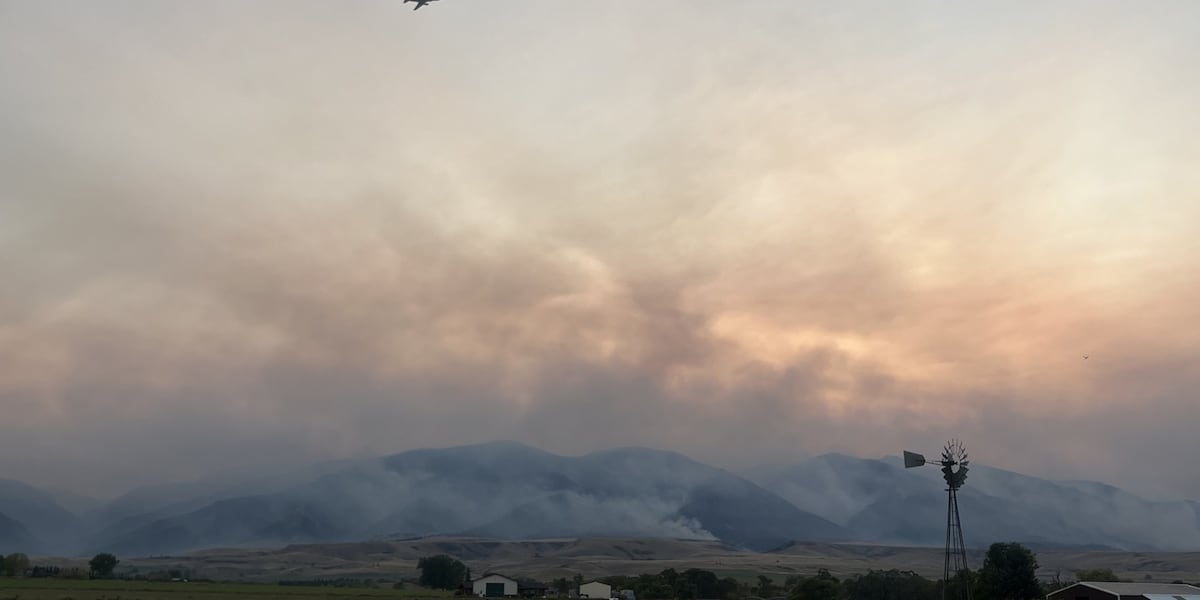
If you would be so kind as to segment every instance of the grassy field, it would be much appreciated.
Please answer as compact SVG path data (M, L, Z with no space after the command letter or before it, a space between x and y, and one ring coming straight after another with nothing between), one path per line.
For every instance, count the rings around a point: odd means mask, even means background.
M265 584L242 584L179 582L168 583L147 582L0 578L0 600L223 600L231 597L240 600L277 600L286 598L348 600L355 598L409 600L445 600L451 597L449 593L427 590L409 590L284 586Z
M702 568L752 584L760 573L780 583L791 575L812 575L823 568L840 578L874 569L912 570L925 577L936 578L943 572L943 549L850 544L798 543L771 553L755 553L736 550L714 541L628 538L596 538L510 541L460 537L430 538L337 544L305 544L276 548L226 548L151 558L121 557L120 568L145 573L164 573L176 570L209 580L240 582L244 585L184 584L123 584L131 589L104 587L121 583L109 582L80 582L0 580L0 600L154 600L161 597L182 600L213 600L233 595L252 598L323 597L446 598L429 591L411 590L283 587L274 584L279 580L345 579L399 580L416 576L419 557L446 553L460 559L475 573L495 572L547 582L560 577L570 578L578 574L588 578ZM1200 581L1200 552L1150 553L1144 552L1038 551L1039 577L1070 579L1076 570L1110 568L1120 577L1136 581ZM86 558L32 557L34 564L86 569ZM973 550L967 559L975 569L983 562L982 550Z

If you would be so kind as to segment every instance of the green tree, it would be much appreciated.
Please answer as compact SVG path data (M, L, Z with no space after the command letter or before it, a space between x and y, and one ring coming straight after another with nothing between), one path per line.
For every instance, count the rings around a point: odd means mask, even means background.
M820 569L816 576L804 579L795 587L790 595L788 600L837 600L841 594L841 586L837 578L833 577L827 569Z
M678 575L677 597L685 600L690 599L710 599L722 597L721 584L716 574L710 571L699 569L689 569Z
M738 595L740 587L738 580L732 577L727 577L720 580L718 584L718 593L717 598L724 599L733 598Z
M1114 572L1108 568L1100 569L1086 569L1075 572L1075 580L1081 582L1119 582L1120 580Z
M990 546L976 584L977 593L976 597L982 600L1028 600L1042 597L1042 589L1036 575L1038 566L1036 555L1029 549L1018 543L995 543Z
M802 582L804 578L799 575L790 575L785 579L784 586L784 591L789 592Z
M88 579L88 574L83 569L77 568L69 568L61 571L58 577L63 579L74 580L84 580Z
M419 580L420 585L431 588L449 590L456 589L466 581L467 568L462 562L447 555L436 555L434 556L420 558L417 565L421 572Z
M765 575L757 575L758 586L755 589L756 594L761 597L766 598L773 596L776 588L772 579Z
M107 553L101 553L94 556L89 562L90 573L93 578L102 579L112 578L114 569L120 562L113 554Z
M567 596L570 590L570 583L565 577L561 577L554 580L551 587L557 592L559 596Z
M855 575L843 581L843 587L848 597L855 600L937 600L940 596L937 582L926 579L911 571L901 571L893 569L886 571L873 570L864 575Z
M4 557L3 563L4 567L4 573L9 576L22 576L29 567L30 563L28 556L23 553L12 553Z
M639 575L633 588L638 599L666 599L677 598L678 594L674 587L678 580L678 574L672 569L667 569L657 575L645 574Z
M980 572L967 569L963 569L948 582L939 579L937 583L940 597L954 598L961 597L964 588L971 590L976 600L987 600L984 598L980 598L979 586Z
M653 596L653 598L676 598L680 597L680 591L681 579L679 574L675 569L669 568L660 572L656 578L657 580L656 585L660 585L665 587L670 590L669 595L665 596Z
M5 562L5 557L2 555L0 555L0 575L5 575L7 574L4 566Z

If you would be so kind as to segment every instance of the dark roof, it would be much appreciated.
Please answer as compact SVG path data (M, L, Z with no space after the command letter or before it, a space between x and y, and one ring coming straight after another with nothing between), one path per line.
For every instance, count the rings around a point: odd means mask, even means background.
M474 579L473 581L475 581L489 577L498 577L506 579L515 583L517 582L517 580L507 576L500 573L492 572L487 572L481 576Z
M1142 583L1131 582L1079 582L1052 593L1048 596L1057 596L1065 591L1078 586L1087 587L1119 596L1157 595L1167 595L1200 596L1200 588L1186 584Z

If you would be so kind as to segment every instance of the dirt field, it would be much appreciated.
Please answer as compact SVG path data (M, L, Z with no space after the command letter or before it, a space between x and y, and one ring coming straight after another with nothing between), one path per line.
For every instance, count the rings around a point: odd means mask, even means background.
M433 592L383 589L286 587L277 585L186 583L147 583L143 582L31 579L0 578L0 600L223 600L235 598L239 600L281 600L286 598L344 600L358 599L375 600L444 600L448 595Z
M186 569L195 578L255 582L323 578L380 578L397 579L417 576L416 562L422 556L445 553L463 560L475 574L491 571L545 580L582 574L586 578L656 572L666 569L702 568L733 576L811 574L824 567L839 576L879 569L911 570L927 577L939 577L942 571L942 549L927 548L801 543L770 553L740 552L716 542L662 539L583 539L508 541L468 538L426 538L411 540L347 544L297 545L274 549L218 549L171 557L139 558L122 557L121 568L134 567L144 572ZM1154 553L1038 551L1041 577L1049 579L1058 571L1063 579L1070 579L1075 570L1107 567L1126 579L1200 582L1200 553ZM41 559L40 563L83 567L85 560ZM973 567L983 564L981 550L969 557Z

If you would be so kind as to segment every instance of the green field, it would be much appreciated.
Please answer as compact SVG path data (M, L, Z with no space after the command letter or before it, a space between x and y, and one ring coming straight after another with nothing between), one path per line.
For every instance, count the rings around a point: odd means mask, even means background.
M429 590L284 586L265 584L250 584L113 581L0 578L0 600L222 600L228 598L243 600L270 600L293 598L350 600L354 598L410 600L444 600L451 597L449 593Z

